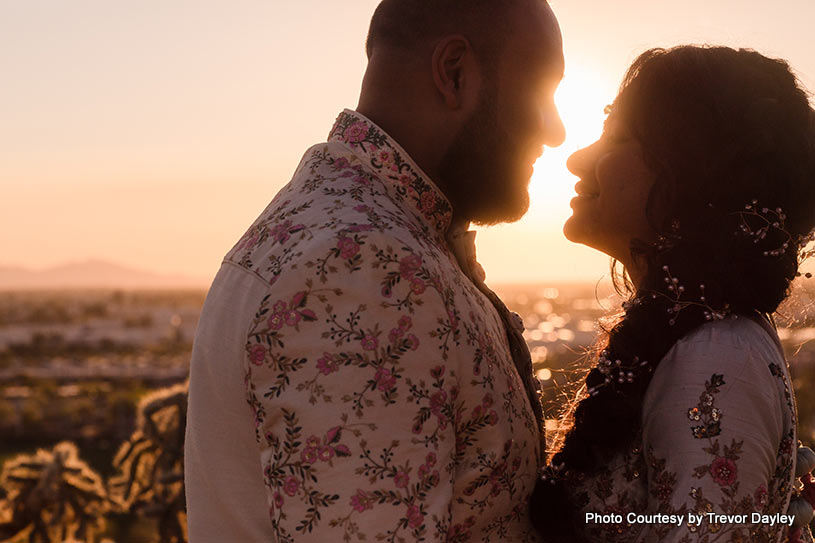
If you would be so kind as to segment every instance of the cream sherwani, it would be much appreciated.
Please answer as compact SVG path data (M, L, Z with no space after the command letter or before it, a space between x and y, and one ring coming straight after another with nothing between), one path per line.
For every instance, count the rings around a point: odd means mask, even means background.
M395 141L364 116L346 110L337 120L328 141L307 151L295 174L225 258L208 295L199 324L192 356L185 462L190 538L192 542L465 541L538 541L527 518L528 497L534 487L540 454L540 412L526 347L519 344L520 333L505 307L481 282L467 250L452 249L450 239L468 240L468 234L451 229L451 204Z

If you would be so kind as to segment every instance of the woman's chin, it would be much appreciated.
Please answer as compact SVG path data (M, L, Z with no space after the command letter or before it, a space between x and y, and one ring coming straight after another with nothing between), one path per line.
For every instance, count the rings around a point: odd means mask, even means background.
M586 244L586 228L579 219L573 215L564 223L563 232L565 237L571 242L575 243Z
M591 225L584 223L579 217L571 216L565 223L563 229L564 236L571 242L583 245L595 250L608 254L608 253L594 234Z

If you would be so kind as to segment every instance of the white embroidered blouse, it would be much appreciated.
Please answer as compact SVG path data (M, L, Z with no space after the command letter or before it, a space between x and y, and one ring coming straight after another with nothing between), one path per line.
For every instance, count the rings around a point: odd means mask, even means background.
M392 138L365 117L347 110L340 115L328 141L307 151L291 182L282 189L226 257L208 294L195 339L191 367L185 462L189 533L191 542L466 541L539 541L528 519L528 499L536 480L540 454L539 422L529 398L529 386L516 369L524 349L514 345L504 307L464 274L449 245L451 205Z
M693 543L732 542L787 542L788 519L778 516L786 513L794 483L797 436L795 403L787 365L775 342L760 324L742 316L705 324L675 344L658 366L643 402L641 439L625 454L620 454L596 476L570 476L570 498L579 508L575 520L580 532L591 542L641 542ZM813 541L807 529L801 541ZM591 513L619 517L598 518Z

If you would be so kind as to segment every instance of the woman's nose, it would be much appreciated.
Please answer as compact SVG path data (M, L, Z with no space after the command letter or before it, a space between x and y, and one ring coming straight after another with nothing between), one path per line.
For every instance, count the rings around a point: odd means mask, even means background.
M578 177L583 177L587 171L589 171L589 166L591 159L591 145L578 150L568 157L566 164L567 169L574 175Z

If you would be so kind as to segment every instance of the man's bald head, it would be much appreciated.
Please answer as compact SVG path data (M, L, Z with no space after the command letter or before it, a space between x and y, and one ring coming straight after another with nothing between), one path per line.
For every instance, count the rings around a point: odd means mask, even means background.
M369 59L378 48L399 51L410 56L421 57L433 44L434 40L450 34L461 34L469 40L475 53L483 63L498 59L512 27L512 19L517 16L518 8L545 0L383 0L376 9L371 21L366 47Z
M442 189L459 218L485 224L517 219L528 209L528 186L534 162L544 145L555 146L563 141L563 127L554 103L554 93L564 71L561 35L557 20L545 0L383 0L373 16L367 46L369 62L362 88L358 109L395 138Z

